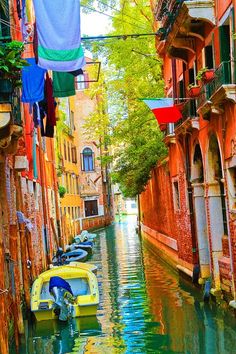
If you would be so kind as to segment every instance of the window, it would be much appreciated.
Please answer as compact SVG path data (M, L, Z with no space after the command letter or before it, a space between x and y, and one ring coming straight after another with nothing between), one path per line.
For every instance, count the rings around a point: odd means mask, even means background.
M90 148L86 148L83 150L82 157L82 170L85 171L93 171L94 169L94 164L93 153L91 149Z
M178 181L174 181L173 183L173 187L174 201L174 208L175 210L179 210L180 208L180 203L179 188Z
M8 0L4 0L2 1L4 9L6 6L6 14L3 10L1 4L0 7L0 40L6 40L11 39L10 28L8 24L10 21L9 11Z
M77 189L76 188L77 191L78 196L80 193L79 183L79 179L80 178L76 177L76 187Z
M212 45L209 45L205 47L205 66L209 69L214 68L213 57L213 49Z
M72 163L77 163L77 153L76 148L74 145L71 149L72 161Z
M70 112L70 116L71 128L73 130L75 130L74 115L74 111L71 110Z
M81 91L88 88L89 86L89 78L88 73L84 72L83 74L77 76L76 81L77 86L77 90L80 90Z
M70 152L70 144L68 141L67 145L68 149L68 161L71 161Z
M64 159L67 160L67 152L66 145L66 141L64 141Z
M98 215L98 207L97 200L91 200L83 202L85 203L85 217L91 216Z

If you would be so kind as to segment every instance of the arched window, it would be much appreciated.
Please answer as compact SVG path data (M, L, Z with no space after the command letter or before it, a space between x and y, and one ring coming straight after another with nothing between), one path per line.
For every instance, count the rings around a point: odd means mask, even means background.
M82 170L85 171L93 171L94 169L94 164L93 153L91 149L90 148L86 148L83 150L82 157Z

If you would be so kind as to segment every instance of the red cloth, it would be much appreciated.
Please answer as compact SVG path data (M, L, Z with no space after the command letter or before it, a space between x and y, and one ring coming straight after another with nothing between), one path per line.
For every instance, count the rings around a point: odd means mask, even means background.
M52 126L56 126L56 122L55 105L55 100L53 96L53 88L52 81L47 72L46 76L45 89L45 96L47 104L47 125Z
M180 111L176 106L173 106L171 107L158 108L152 109L152 110L159 124L166 123L174 123L178 121L178 120L182 118L182 115Z

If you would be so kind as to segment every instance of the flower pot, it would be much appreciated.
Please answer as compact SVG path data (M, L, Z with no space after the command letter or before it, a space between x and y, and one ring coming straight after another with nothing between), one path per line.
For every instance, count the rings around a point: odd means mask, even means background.
M207 83L213 80L215 76L215 72L213 68L212 70L209 70L203 73L202 76L202 81L205 83Z
M0 101L1 103L5 103L12 102L12 98L13 86L11 81L7 79L0 79Z
M190 88L188 92L189 96L193 98L198 97L200 95L201 87L199 86L194 86Z

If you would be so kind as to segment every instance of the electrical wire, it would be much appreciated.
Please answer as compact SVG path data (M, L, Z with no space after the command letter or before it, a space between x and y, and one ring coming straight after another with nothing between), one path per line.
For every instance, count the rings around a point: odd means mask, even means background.
M107 4L100 0L97 0L97 2L115 11L120 13L124 16L128 17L136 21L137 22L144 24L142 23L143 22L139 20L134 17L124 13L124 11L119 10L116 8L112 6ZM143 26L141 27L145 28Z
M122 39L126 40L128 38L139 39L137 38L148 36L154 36L158 35L154 32L152 33L137 33L131 34L113 35L98 36L90 37L81 37L81 40L84 41L89 40L93 41L97 41L109 39ZM0 24L1 22L3 23L9 27L15 28L16 30L17 31L22 32L16 28L20 28L18 27L16 27L10 24L10 22L0 19Z
M107 14L103 12L90 7L85 5L81 5L81 7L85 8L91 11L96 12L98 13L114 19L115 19L120 22L129 24L133 26L135 26L141 29L144 29L140 27L141 26L136 25L133 23L123 20L119 19L114 16Z

